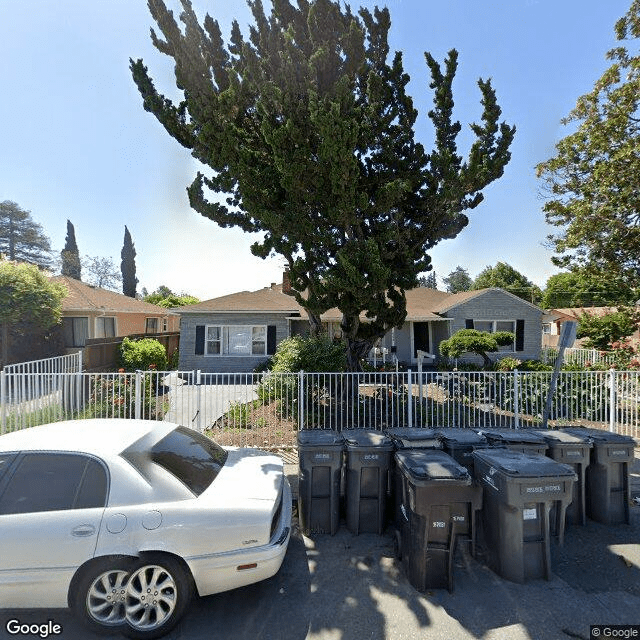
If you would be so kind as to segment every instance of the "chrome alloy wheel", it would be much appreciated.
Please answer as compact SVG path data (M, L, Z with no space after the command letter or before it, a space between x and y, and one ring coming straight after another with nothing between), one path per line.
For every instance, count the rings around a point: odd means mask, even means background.
M150 630L158 627L165 623L172 614L176 606L177 596L177 588L175 579L167 569L161 566L152 564L143 566L132 573L126 588L126 606L125 611L126 621L132 628L140 630Z
M101 625L114 626L122 624L125 620L126 589L130 573L120 569L112 569L106 571L95 578L87 592L86 599L86 608L88 615Z

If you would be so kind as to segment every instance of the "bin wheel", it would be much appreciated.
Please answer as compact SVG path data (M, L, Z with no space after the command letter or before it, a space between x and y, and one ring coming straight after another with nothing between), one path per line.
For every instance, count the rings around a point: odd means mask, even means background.
M394 557L398 560L402 560L402 544L401 535L399 530L395 530L394 533L393 547L394 551Z

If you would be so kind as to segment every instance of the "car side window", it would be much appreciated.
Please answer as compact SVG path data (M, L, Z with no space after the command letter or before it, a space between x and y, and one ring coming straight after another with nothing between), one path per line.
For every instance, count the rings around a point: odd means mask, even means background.
M104 506L106 502L107 486L107 476L104 467L93 458L81 455L42 452L26 454L20 461L0 497L0 515L97 507Z
M0 482L9 467L11 463L15 458L17 454L13 453L8 454L4 453L0 455Z

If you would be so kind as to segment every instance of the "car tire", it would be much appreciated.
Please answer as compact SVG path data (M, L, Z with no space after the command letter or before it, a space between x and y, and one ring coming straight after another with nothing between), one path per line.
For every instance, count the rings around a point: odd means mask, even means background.
M126 589L132 565L132 558L124 557L116 557L102 558L91 563L82 570L73 589L71 606L74 612L86 626L95 632L103 632L113 633L124 629L126 622L125 608L126 598Z
M150 640L163 636L175 627L186 610L194 593L193 581L188 569L177 559L168 555L148 554L137 561L132 568L126 591L126 605L125 627L120 631L126 636L139 640Z

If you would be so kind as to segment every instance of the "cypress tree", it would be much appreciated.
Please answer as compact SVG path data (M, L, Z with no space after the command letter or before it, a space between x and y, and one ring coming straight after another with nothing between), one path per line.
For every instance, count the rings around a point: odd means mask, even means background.
M122 285L123 294L132 298L136 298L136 286L138 282L136 275L136 267L135 260L136 252L131 237L130 232L125 224L125 229L123 246L121 252L121 263Z
M61 274L81 281L81 265L80 256L76 241L74 225L67 219L67 234L65 240L65 245L61 253L62 264L61 269Z

